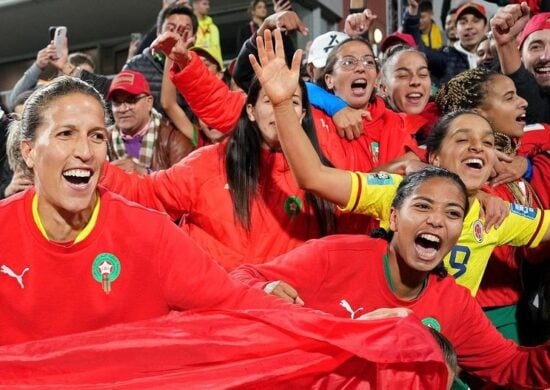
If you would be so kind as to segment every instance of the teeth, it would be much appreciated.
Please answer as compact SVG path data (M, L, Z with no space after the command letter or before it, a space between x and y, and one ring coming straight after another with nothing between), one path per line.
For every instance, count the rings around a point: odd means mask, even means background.
M89 177L91 176L91 172L87 170L79 169L71 169L64 172L63 173L64 176L83 177Z
M413 98L421 98L422 96L422 94L418 93L412 93L408 94L408 97Z
M477 164L481 167L485 166L484 165L482 160L480 159L472 158L465 161L466 164Z
M420 235L420 238L436 243L439 243L440 241L439 237L436 236L428 233L424 233Z
M550 68L548 67L542 67L540 68L536 68L536 71L539 72L550 72Z

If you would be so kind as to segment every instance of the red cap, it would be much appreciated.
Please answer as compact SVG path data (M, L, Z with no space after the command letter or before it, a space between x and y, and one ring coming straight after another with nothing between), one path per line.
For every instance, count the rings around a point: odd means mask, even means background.
M545 30L546 29L550 29L550 12L543 12L545 13L540 13L532 17L525 26L521 33L519 37L519 47L521 47L528 36L533 33L537 31Z
M417 46L412 35L404 33L398 32L394 32L383 39L380 45L380 52L384 52L390 47L399 44L406 44L414 48L417 48Z
M112 94L116 91L124 91L132 95L138 95L144 93L150 95L151 93L149 84L145 78L142 73L134 71L129 70L125 70L116 75L112 81L107 95L107 100L111 99Z
M458 20L462 15L467 14L475 14L481 17L485 20L485 23L487 23L487 14L485 8L481 5L473 2L469 2L464 4L457 9L455 23L456 24Z

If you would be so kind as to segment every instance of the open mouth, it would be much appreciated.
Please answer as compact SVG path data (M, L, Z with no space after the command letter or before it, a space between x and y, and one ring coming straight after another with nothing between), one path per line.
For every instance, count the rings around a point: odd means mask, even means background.
M424 95L421 93L417 92L414 92L407 94L406 97L408 100L413 102L416 103L420 102Z
M422 258L429 259L433 258L441 247L441 238L436 235L429 233L421 233L416 236L415 241L415 245L419 254Z
M542 75L546 75L550 74L550 64L549 64L546 63L541 66L538 66L534 68L535 73Z
M91 170L83 169L70 169L63 172L63 177L70 183L74 185L78 185L83 186L89 183L90 180L93 173Z
M355 93L363 93L366 89L368 84L366 80L363 79L360 79L353 81L351 84L352 91Z
M526 121L526 114L524 113L522 114L516 118L516 122L525 123Z
M471 158L466 160L463 163L470 168L478 170L481 170L484 166L484 161L478 158Z

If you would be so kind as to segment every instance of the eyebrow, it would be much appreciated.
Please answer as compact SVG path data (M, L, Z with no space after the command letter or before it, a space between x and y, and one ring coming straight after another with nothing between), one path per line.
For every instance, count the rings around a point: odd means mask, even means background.
M403 66L398 68L397 68L394 70L395 72L400 71L414 71L415 69L412 69L405 66ZM422 66L418 68L415 70L428 70L428 67L426 66Z
M425 196L419 195L417 195L413 197L413 200L422 200L426 201L431 204L435 203L436 201L433 199ZM464 213L465 211L465 210L464 206L458 203L454 202L449 202L445 203L446 208L447 207L451 206L452 207L456 207L460 208Z
M472 131L474 129L468 128L463 128L455 131L452 135L455 135L459 133L468 133ZM486 130L484 136L489 135L494 135L494 134L492 130Z

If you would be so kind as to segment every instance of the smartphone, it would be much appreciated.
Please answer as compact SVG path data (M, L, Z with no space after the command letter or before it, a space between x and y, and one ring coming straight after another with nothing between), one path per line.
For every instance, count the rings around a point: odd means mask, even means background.
M56 47L56 58L60 58L63 52L67 31L67 28L64 26L56 26L54 31L52 40L53 40Z

